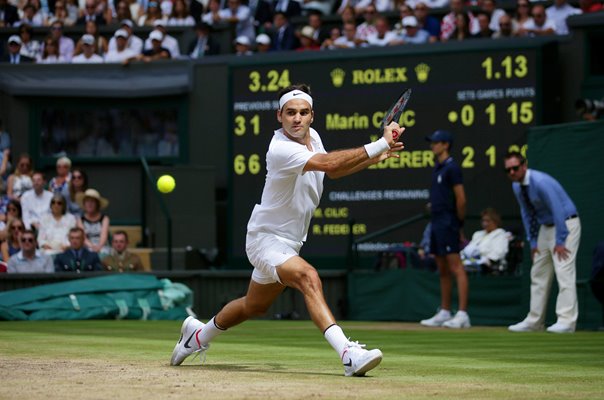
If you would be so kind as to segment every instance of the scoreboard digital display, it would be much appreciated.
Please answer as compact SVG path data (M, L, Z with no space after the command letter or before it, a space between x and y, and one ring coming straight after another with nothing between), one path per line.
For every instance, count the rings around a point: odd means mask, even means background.
M450 130L455 138L451 154L462 167L469 214L477 215L486 207L495 207L502 215L519 214L509 183L503 172L502 156L509 150L526 151L525 129L542 122L547 101L543 100L544 61L555 48L528 44L498 48L473 47L456 51L400 53L394 51L377 53L369 51L317 57L311 60L297 57L284 62L260 63L233 65L231 71L232 124L231 147L232 164L230 187L231 202L230 247L232 257L245 257L245 236L247 223L254 205L260 201L265 175L265 155L274 130L281 128L276 118L277 91L294 83L307 83L311 87L315 113L313 127L320 135L327 151L360 146L381 137L380 126L384 113L405 88L412 88L413 94L399 123L406 128L402 138L405 148L398 158L390 158L359 173L335 180L326 177L322 201L311 222L308 238L301 254L306 257L342 257L346 252L350 228L355 237L366 235L424 211L429 195L434 158L425 137L437 129ZM424 226L420 224L402 229L360 246L360 251L375 251L403 241L419 241Z

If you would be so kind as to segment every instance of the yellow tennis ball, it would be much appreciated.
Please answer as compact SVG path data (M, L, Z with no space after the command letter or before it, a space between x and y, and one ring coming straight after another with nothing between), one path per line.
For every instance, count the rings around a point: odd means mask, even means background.
M176 185L175 180L171 175L162 175L157 181L157 187L160 192L165 193L169 193L173 191Z

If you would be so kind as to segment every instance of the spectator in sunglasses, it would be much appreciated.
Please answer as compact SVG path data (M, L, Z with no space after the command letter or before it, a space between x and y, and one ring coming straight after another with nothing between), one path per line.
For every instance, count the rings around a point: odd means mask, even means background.
M25 230L20 234L20 239L21 250L17 253L10 257L8 262L7 273L54 273L54 268L51 257L40 252L37 248L37 244L35 234L32 230Z

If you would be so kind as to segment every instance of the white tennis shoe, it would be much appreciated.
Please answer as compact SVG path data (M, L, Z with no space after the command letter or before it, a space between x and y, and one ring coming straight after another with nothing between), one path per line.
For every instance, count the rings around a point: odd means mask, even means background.
M363 347L367 346L356 341L354 342L348 341L342 353L342 361L345 371L345 376L349 377L352 376L364 376L369 371L379 365L383 357L382 353L379 349L367 350Z
M449 319L441 325L444 327L456 329L469 328L471 327L470 320L469 316L468 316L467 312L463 311L458 311L453 318Z
M543 325L539 325L537 326L529 324L524 321L519 322L519 323L508 326L508 330L512 332L531 332L542 331L543 329Z
M172 355L170 364L173 366L178 366L189 356L194 353L203 353L209 348L209 344L205 345L201 345L198 340L198 335L205 325L205 324L191 316L185 319L181 327L181 335L179 340L175 346Z
M438 327L443 326L443 324L452 318L451 312L447 310L440 309L434 316L428 319L421 320L420 323L421 325L431 327Z

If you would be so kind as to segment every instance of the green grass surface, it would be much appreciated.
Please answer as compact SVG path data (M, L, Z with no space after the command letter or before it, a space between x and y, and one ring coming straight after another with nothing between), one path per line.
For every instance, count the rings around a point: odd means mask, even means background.
M0 398L116 398L228 399L233 398L356 398L379 399L418 398L469 399L589 399L604 398L604 332L578 332L572 335L559 335L543 333L509 333L503 328L474 328L462 331L422 328L414 324L345 322L341 324L346 334L371 348L378 347L385 353L383 363L365 378L345 378L338 357L311 323L306 321L250 321L220 336L208 351L205 365L188 359L182 367L169 367L169 357L180 330L180 321L65 321L59 322L0 322L0 370L4 381L0 388Z

